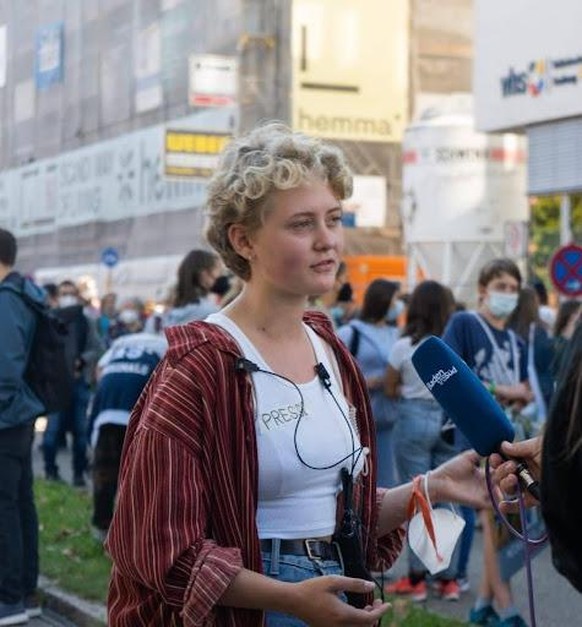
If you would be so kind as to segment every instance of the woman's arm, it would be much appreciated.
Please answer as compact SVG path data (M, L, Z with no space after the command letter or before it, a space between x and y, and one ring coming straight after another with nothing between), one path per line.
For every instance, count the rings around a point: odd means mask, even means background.
M370 593L374 588L374 582L338 576L323 576L292 584L274 580L244 568L236 576L220 599L220 605L253 609L257 608L278 611L293 615L314 627L328 627L334 625L374 625L389 608L389 604L376 603L363 609L357 609L343 602L338 596L341 592Z
M505 403L517 402L528 403L533 400L533 394L528 383L526 382L522 382L515 385L496 385L494 388L494 393L497 399L502 402Z
M466 451L430 472L428 484L430 498L433 503L442 502L456 502L479 508L489 507L489 501L483 472L478 467L480 456L475 451ZM412 482L401 486L386 491L380 510L377 534L379 538L407 521L407 508L412 492Z
M386 395L391 398L399 398L401 394L401 388L402 380L400 372L394 368L390 365L388 365L384 381L384 391Z

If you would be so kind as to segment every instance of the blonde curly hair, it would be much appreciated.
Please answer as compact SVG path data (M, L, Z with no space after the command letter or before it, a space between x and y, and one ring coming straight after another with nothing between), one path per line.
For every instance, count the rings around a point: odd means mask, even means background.
M337 199L344 200L352 194L353 184L352 175L342 152L337 148L319 140L291 130L282 123L269 122L232 141L226 148L208 187L206 236L209 243L218 253L227 267L244 280L248 280L251 274L250 263L235 251L228 236L229 227L234 224L241 224L253 232L262 225L271 191L295 188L315 177L328 183Z

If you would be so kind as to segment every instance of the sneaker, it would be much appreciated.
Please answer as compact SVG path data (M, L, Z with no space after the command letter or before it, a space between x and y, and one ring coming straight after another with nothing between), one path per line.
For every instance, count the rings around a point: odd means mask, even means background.
M437 593L443 600L450 601L458 601L460 598L460 589L457 581L453 579L454 580L441 580L437 582L438 584Z
M104 543L107 536L108 530L99 528L93 525L91 527L91 534L94 539L100 544Z
M47 470L45 477L46 475L46 480L49 481L59 483L63 483L63 480L58 471L52 471L48 472Z
M4 627L5 626L19 625L27 623L29 619L22 602L13 604L7 604L0 601L0 626Z
M528 627L524 619L518 614L504 619L499 621L496 625L496 627Z
M29 619L37 618L42 615L42 609L40 600L37 594L33 594L26 597L24 601L25 610L27 615Z
M470 591L471 588L469 579L466 577L458 577L457 580L459 587L461 593L465 593L469 591Z
M384 587L387 594L402 595L410 596L410 599L416 602L424 602L427 598L427 588L426 583L423 579L416 584L412 584L409 577L403 577L395 582Z
M469 623L477 625L483 625L487 627L496 627L499 623L499 617L498 615L491 605L487 605L478 609L471 609L469 616Z

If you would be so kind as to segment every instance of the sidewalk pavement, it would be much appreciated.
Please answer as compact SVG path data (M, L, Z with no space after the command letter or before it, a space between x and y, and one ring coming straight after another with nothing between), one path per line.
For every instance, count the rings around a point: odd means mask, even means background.
M67 619L69 625L81 627L102 627L106 625L106 605L87 601L70 593L64 591L45 577L41 575L39 579L39 588L43 597L43 606L60 617ZM38 419L35 440L33 444L33 470L36 477L44 477L44 473L42 453L39 447L42 441L42 432L45 423L43 419ZM72 483L71 453L70 446L65 450L59 450L58 457L58 463L61 476L68 483ZM44 617L27 623L32 626L63 624ZM90 481L88 481L88 489L91 489Z

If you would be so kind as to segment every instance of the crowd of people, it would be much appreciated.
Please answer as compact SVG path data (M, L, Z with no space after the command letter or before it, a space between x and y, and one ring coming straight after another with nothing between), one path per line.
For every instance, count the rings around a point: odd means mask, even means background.
M518 266L508 259L491 259L481 270L476 288L477 309L467 311L448 287L432 280L421 281L409 295L395 282L379 278L368 284L360 307L355 303L342 253L341 201L351 194L352 178L340 150L272 123L230 143L209 186L207 239L214 250L190 250L180 265L174 290L165 307L149 308L136 298L118 303L115 293L105 294L97 307L85 300L73 280L38 288L15 272L17 245L12 234L0 228L0 555L0 626L37 614L38 534L32 487L31 450L35 420L44 410L26 382L26 364L35 333L35 316L17 289L49 307L66 329L65 353L69 373L66 408L48 414L42 445L47 480L63 482L57 462L58 452L71 434L73 486L83 489L90 475L93 494L92 531L114 560L108 605L110 626L199 624L212 618L218 625L259 625L263 613L269 626L374 624L389 606L373 597L372 572L389 572L403 545L409 505L423 476L432 503L458 503L465 525L449 567L432 578L437 595L454 602L474 584L477 596L469 618L473 624L507 627L526 626L513 601L510 584L497 563L499 522L489 508L477 456L438 405L411 365L413 352L429 336L438 335L461 356L505 410L523 440L542 431L567 374L574 334L580 336L581 301L565 301L553 313L537 283L525 286ZM407 577L387 583L385 592L421 601L427 599L429 572L416 553L409 549ZM467 580L468 564L477 518L484 534L483 574L479 583ZM567 435L573 458L579 456L581 426L572 423ZM496 460L502 484L511 489L513 467ZM349 523L356 531L353 545L343 531Z

